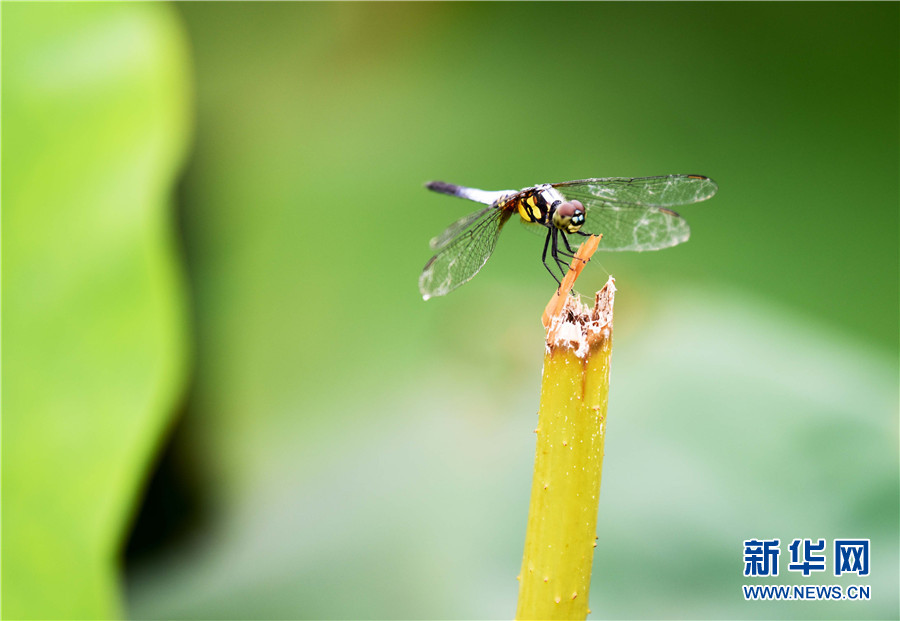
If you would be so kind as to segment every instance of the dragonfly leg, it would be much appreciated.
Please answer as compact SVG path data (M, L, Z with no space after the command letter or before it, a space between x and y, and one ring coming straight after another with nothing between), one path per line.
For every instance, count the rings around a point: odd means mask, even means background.
M575 252L570 245L568 241L567 235L565 233L561 233L562 238L565 246L566 246L566 248L570 254L569 256L574 257Z
M563 251L561 248L557 247L557 254L569 258L575 258L575 253L569 244L567 240L566 235L561 232L557 234L559 234L562 238L568 251Z
M552 228L548 228L547 237L546 235L542 256L542 260L543 264L550 274L559 285L561 282L547 263L547 255L550 239L554 229Z
M551 227L552 241L552 247L551 254L559 269L562 275L565 276L570 266L567 262L559 258L558 240L557 239L559 232L559 228ZM562 268L564 264L566 268Z
M561 233L564 242L567 249L571 254L562 253L560 254L565 254L573 259L577 260L582 261L582 259L578 259L575 255L575 253L570 245L568 241L567 235L565 233ZM589 237L589 234L584 234Z

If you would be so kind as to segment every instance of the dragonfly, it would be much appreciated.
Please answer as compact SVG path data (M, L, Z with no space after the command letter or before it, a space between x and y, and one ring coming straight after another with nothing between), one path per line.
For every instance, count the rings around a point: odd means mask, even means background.
M574 254L570 240L593 235L602 235L598 250L615 251L647 251L667 248L687 241L691 233L687 222L671 208L707 200L717 192L717 184L704 175L681 174L638 178L596 178L537 185L519 190L488 191L437 181L426 183L426 189L470 200L487 206L458 220L429 242L435 254L425 266L419 280L419 289L424 299L442 296L471 280L489 260L504 225L516 214L525 225L546 227L542 262L556 281L560 281L547 259L549 253L553 264L564 275Z

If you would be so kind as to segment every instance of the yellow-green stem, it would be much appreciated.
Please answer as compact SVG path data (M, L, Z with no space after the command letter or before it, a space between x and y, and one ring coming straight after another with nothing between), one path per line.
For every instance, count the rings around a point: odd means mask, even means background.
M572 299L548 331L537 432L537 447L516 619L585 619L588 613L588 598L595 541L609 385L613 281L597 295L597 304L592 311Z

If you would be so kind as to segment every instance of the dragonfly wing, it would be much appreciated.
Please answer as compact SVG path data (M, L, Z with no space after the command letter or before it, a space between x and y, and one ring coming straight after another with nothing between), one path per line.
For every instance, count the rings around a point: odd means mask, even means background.
M429 243L432 250L439 250L445 246L463 231L490 211L495 208L490 206L481 210L471 213L455 222L448 227L439 235L432 239Z
M461 231L457 236L444 241L436 255L432 257L426 265L419 279L419 289L424 299L444 295L472 279L485 264L492 253L503 224L508 220L510 214L494 207L490 207L477 213L478 218L465 218L456 223L436 239L441 239L452 229L456 232ZM470 219L464 227L456 228L461 222Z
M662 249L687 241L690 235L690 229L686 221L678 214L668 208L644 205L608 202L579 192L570 192L560 189L561 193L569 200L578 199L585 207L585 223L580 231L595 235L603 235L598 250L615 251L645 251Z
M718 189L716 183L707 177L699 175L669 175L653 177L633 178L608 178L588 179L551 184L568 198L570 193L579 200L584 196L588 196L608 202L618 202L661 207L668 207L699 202L712 197Z

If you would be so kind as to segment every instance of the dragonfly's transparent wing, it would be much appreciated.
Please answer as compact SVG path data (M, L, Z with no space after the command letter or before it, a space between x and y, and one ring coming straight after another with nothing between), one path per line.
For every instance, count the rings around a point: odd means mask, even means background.
M510 214L492 206L475 214L456 222L436 240L443 240L439 252L428 261L419 279L419 289L424 299L445 295L474 277L487 261L491 254L503 225ZM451 228L457 234L454 238L448 234ZM466 220L467 228L458 226Z
M635 178L608 178L588 179L551 184L567 197L571 194L580 201L582 196L588 196L608 202L618 202L661 207L668 207L689 204L705 200L713 196L718 189L716 183L707 177L699 175L670 175L666 176Z
M578 200L585 206L587 220L580 231L603 236L598 249L610 251L639 251L656 250L676 245L688 240L690 233L689 224L668 206L689 204L708 199L716 193L717 186L711 179L698 175L672 175L658 177L590 179L552 184L568 200Z
M460 219L445 229L441 234L430 240L429 244L432 250L439 250L445 246L463 231L487 213L496 208L490 206L472 213Z
M573 189L559 188L566 200L579 200L585 207L585 222L580 232L603 236L598 249L609 251L643 251L656 250L676 245L688 240L690 232L687 222L676 213L669 208L635 204L611 202L600 199L586 192Z

